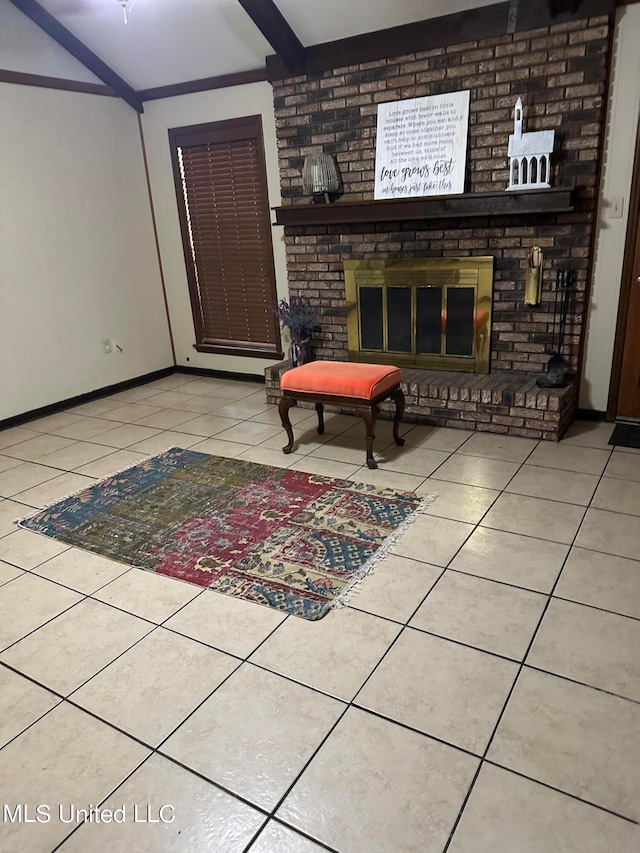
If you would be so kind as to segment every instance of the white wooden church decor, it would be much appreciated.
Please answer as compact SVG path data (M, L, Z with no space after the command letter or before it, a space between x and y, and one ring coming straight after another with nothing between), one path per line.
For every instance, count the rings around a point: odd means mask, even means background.
M554 144L555 130L538 131L524 133L522 129L523 125L523 105L520 97L515 104L514 121L514 133L509 136L508 146L509 166L509 185L506 190L516 190L546 188L550 188L550 159Z

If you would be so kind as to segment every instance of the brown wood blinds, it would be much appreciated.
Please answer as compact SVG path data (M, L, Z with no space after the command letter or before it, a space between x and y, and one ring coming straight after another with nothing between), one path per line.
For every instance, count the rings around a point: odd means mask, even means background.
M279 326L270 308L277 302L268 197L260 115L245 118L169 130L177 197L196 337L195 348L201 351L275 358L281 356Z

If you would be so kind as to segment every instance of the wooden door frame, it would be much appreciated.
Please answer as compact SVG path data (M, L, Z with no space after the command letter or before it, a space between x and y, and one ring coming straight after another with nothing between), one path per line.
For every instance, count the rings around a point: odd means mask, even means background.
M633 282L633 268L637 234L640 227L640 114L639 114L634 161L629 204L629 213L626 234L619 303L609 393L606 415L606 421L612 421L616 418L621 379L626 329L629 311L629 304Z

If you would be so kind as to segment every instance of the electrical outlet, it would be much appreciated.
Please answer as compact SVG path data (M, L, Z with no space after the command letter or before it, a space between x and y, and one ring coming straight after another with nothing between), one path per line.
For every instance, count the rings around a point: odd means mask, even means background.
M104 339L103 342L103 349L105 354L111 354L113 350L112 343L110 339Z

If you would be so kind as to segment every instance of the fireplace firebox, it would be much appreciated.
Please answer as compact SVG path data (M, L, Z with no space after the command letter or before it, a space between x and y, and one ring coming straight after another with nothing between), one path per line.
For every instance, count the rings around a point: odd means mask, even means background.
M493 277L493 257L479 257L382 260L348 260L344 262L346 300L355 307L348 315L348 347L350 360L444 370L457 370L475 373L489 373Z

